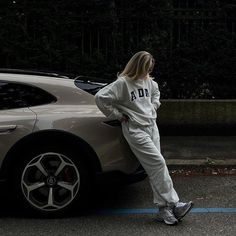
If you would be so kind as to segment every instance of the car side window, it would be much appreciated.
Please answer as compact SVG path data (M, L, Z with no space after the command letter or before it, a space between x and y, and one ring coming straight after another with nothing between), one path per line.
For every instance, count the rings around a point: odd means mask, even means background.
M6 81L0 81L0 110L12 109L17 108L21 108L40 105L47 104L51 103L56 101L56 98L52 95L45 91L39 88L32 86L24 84L8 82Z
M94 95L102 88L108 84L106 83L93 82L78 80L80 79L76 79L75 82L74 82L77 87L93 95Z

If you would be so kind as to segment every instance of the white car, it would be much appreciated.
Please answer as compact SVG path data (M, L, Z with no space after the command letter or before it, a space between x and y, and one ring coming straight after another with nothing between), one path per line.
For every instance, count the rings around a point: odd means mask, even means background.
M70 209L74 204L83 205L85 197L99 180L107 176L112 180L119 179L133 181L143 180L146 176L139 163L130 150L122 135L120 124L117 120L109 120L99 111L94 101L94 96L84 90L93 92L103 85L83 81L79 78L71 79L56 74L6 69L0 71L0 173L1 181L7 182L9 189L9 194L21 202L25 207L45 215L59 212Z

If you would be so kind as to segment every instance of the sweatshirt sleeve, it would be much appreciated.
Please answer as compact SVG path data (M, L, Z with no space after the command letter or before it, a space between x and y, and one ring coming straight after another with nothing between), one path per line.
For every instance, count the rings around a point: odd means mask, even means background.
M156 82L152 80L152 93L151 98L152 104L153 104L155 109L157 110L160 106L161 105L160 100L160 93L159 88L157 82Z
M122 85L120 80L117 80L112 83L106 86L98 91L95 96L95 101L98 107L102 112L103 114L109 118L113 119L117 119L120 120L123 116L123 114L116 108L115 104L119 101L119 96L121 92L122 94Z

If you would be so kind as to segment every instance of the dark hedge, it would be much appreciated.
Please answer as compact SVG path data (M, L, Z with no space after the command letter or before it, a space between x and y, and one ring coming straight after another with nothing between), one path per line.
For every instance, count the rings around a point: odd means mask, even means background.
M0 5L0 68L15 68L34 69L48 71L57 71L71 76L86 75L115 80L117 72L121 71L132 54L140 50L146 50L153 54L156 60L156 65L153 75L159 83L163 98L234 99L236 94L235 81L236 56L235 51L236 40L235 33L235 8L234 1L223 1L211 0L207 1L193 0L158 1L153 0L51 0L1 0Z

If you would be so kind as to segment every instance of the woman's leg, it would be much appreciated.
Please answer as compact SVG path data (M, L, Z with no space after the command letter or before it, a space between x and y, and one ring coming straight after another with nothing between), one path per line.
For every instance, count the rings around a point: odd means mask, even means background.
M138 159L148 175L153 192L154 198L154 203L158 205L159 207L169 205L178 202L179 200L178 196L175 190L174 190L172 181L164 159L160 152L154 143L151 137L152 135L152 126L148 127L140 127L131 123L132 122L126 122L128 123L123 123L122 127L124 136L129 144L131 149Z

